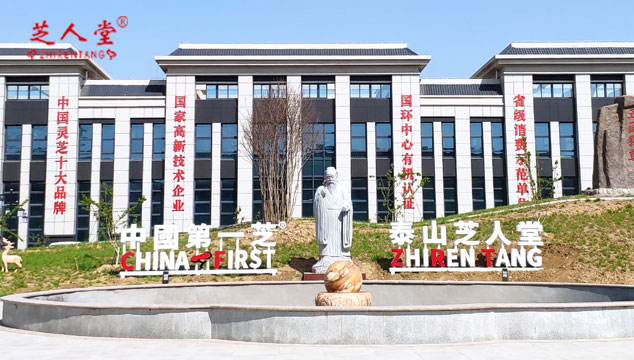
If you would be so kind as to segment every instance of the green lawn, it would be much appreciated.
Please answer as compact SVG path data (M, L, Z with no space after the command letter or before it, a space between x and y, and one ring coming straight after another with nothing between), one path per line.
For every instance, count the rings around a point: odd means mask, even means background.
M533 274L517 275L512 281L557 281L634 283L634 201L596 201L588 198L572 203L543 205L537 212L532 208L518 209L518 205L480 211L474 213L438 219L438 223L447 225L447 233L450 243L455 236L452 224L455 220L468 218L479 223L477 239L483 242L491 233L494 220L501 220L504 234L515 243L518 237L515 227L518 221L540 218L544 226L544 271ZM107 242L45 248L41 247L11 252L22 256L25 268L0 275L0 296L18 292L42 290L58 288L158 282L158 277L135 279L118 279L118 269L109 266L113 258L113 249ZM276 235L273 239L277 244L273 262L280 272L277 276L191 276L178 278L173 281L216 281L280 279L288 280L301 278L301 271L307 271L317 255L317 246L314 241L313 223L311 219L292 220L283 234ZM353 260L372 278L497 280L498 274L491 278L484 275L421 274L392 276L386 271L392 255L388 233L389 225L355 222L352 252ZM414 246L421 246L421 226L430 222L415 224L416 234ZM149 250L152 246L149 240L143 247ZM237 226L231 230L246 229L248 226ZM183 235L181 239L183 250L186 239Z

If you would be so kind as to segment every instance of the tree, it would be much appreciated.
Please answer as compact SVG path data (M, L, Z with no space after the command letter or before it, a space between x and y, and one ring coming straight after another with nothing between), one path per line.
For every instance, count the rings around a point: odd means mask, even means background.
M4 208L0 208L2 210L2 214L0 214L0 231L3 235L8 234L16 239L21 240L20 236L9 229L7 225L7 221L19 210L29 202L28 198L20 204L17 204L10 210L4 213Z
M262 215L266 221L277 222L288 219L292 215L292 211L296 201L296 192L300 179L298 179L301 168L314 152L320 135L315 130L316 113L313 101L306 99L302 99L301 95L291 91L285 94L282 92L273 94L272 98L256 99L249 119L243 127L244 137L242 152L254 165L259 181L262 198Z
M397 221L405 209L404 205L402 201L397 204L394 200L396 195L396 187L404 178L404 173L399 173L395 175L392 165L385 175L385 182L381 184L380 189L381 195L384 200L382 202L383 207L388 211L384 219L377 219L380 221L388 222ZM412 183L412 192L411 196L414 197L417 192L423 188L423 186L431 179L428 177L423 177L421 173L415 173Z
M98 222L98 239L101 241L107 241L113 246L114 252L113 264L118 265L120 257L120 248L119 243L120 235L120 231L128 222L128 216L136 213L138 207L146 200L144 197L139 198L136 203L114 216L112 201L113 191L112 187L106 184L102 184L102 193L98 202L84 194L80 202L80 206L87 211L90 211ZM129 219L138 225L139 217L133 216Z
M563 176L554 177L550 180L540 177L541 168L538 163L533 166L533 159L531 153L527 148L527 140L524 135L522 138L522 151L517 153L516 158L519 165L526 168L528 180L528 186L531 197L530 201L533 206L533 211L535 218L539 220L538 205L543 202L544 196L544 190L549 189L551 194L554 195L554 191L555 183L562 180ZM559 161L555 161L552 171L552 175L559 173L558 168Z

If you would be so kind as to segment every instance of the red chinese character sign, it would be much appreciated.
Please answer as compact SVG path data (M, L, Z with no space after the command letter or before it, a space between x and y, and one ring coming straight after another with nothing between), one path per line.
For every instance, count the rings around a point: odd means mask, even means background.
M26 54L32 59L75 59L79 58L100 59L106 58L110 60L115 58L118 54L110 47L114 45L114 36L122 29L128 26L128 18L125 16L119 16L114 23L108 20L104 19L97 22L94 27L81 29L72 22L64 24L57 29L52 29L51 25L45 20L35 22L31 34L30 41L48 47L56 44L55 40L59 35L59 41L89 43L88 37L95 37L94 48L78 50L62 48L48 49L32 49Z
M166 95L166 117L165 179L164 220L166 224L175 224L180 232L186 231L194 212L194 175L195 111L195 78L191 76L168 76Z
M186 142L185 135L185 129L187 125L187 118L186 103L187 99L186 96L175 96L175 107L173 127L173 135L174 139L173 148L173 163L174 173L172 194L173 200L172 211L183 212L185 207L184 200L184 184L186 176L185 171L186 158L185 151Z
M51 76L49 81L50 89L48 105L47 164L45 211L45 217L52 221L46 221L44 225L44 235L75 235L75 217L77 205L76 185L78 112L79 77L67 77Z
M514 109L513 114L514 123L516 162L515 175L517 183L517 188L515 189L518 199L518 203L526 202L530 200L530 194L528 190L529 176L529 171L527 161L527 145L526 140L527 130L526 121L525 96L518 94L513 98Z
M414 196L415 194L415 181L414 166L413 135L412 127L413 117L412 95L401 95L400 102L400 116L401 148L402 166L399 170L400 178L400 188L402 196L402 206L405 211L410 210L414 210L415 206Z
M393 256L390 269L391 275L399 272L486 271L499 271L505 268L509 270L542 270L542 250L539 248L544 246L541 236L543 225L538 221L520 221L514 229L520 234L514 247L503 231L500 221L494 221L493 230L483 236L478 236L477 230L479 226L478 222L461 220L454 223L455 233L455 239L452 245L447 236L447 225L437 225L436 221L432 221L430 226L422 226L422 247L413 247L412 245L416 237L412 222L393 222L389 231ZM483 264L479 265L477 260L479 256L485 260Z
M165 271L169 271L170 275L235 274L269 274L274 275L278 272L272 265L276 244L273 238L275 228L286 229L286 223L282 221L278 224L264 223L256 223L251 226L253 230L249 235L244 232L217 232L217 239L211 239L211 226L204 224L197 225L191 224L187 227L188 241L183 250L179 250L179 232L175 224L154 226L154 251L141 251L141 243L147 242L147 231L133 224L130 228L122 230L121 235L122 250L121 265L124 270L120 272L120 277L161 275Z

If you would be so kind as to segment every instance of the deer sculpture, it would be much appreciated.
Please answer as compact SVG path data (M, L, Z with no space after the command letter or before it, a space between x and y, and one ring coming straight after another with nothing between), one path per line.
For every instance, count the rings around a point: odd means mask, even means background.
M8 264L15 264L18 268L22 268L22 258L17 255L8 255L9 251L14 248L13 244L4 237L2 239L2 247L4 251L2 253L2 272L8 272ZM17 272L17 267L16 270Z

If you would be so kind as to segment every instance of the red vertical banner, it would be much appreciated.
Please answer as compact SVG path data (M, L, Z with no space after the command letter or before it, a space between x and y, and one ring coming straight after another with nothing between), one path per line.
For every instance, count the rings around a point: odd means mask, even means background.
M55 187L53 211L53 215L65 215L67 205L66 201L67 193L66 187L67 183L67 171L66 166L68 154L69 140L68 131L69 113L67 108L69 107L69 99L63 96L58 100L57 123L56 148L55 155L56 153L55 183Z
M516 161L516 173L517 185L516 192L518 195L518 204L528 201L528 197L529 193L528 188L528 168L523 159L526 154L526 131L525 96L518 94L513 98L514 106L514 121L515 139Z
M185 152L185 138L186 116L186 96L175 96L175 105L173 133L174 137L173 150L174 154L172 158L174 170L174 186L172 190L173 199L173 204L172 211L177 212L184 211L184 192L185 170L186 159Z
M414 193L415 191L413 187L414 178L413 165L413 136L411 120L412 120L412 95L401 95L401 107L400 111L401 117L401 137L402 141L401 145L402 153L402 168L401 175L403 203L403 209L414 209Z

